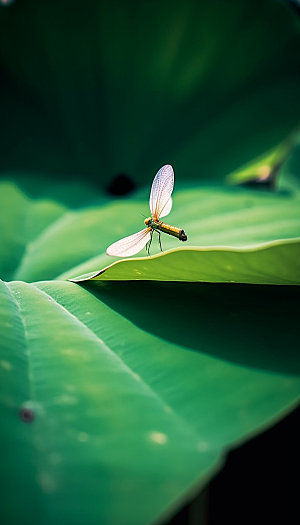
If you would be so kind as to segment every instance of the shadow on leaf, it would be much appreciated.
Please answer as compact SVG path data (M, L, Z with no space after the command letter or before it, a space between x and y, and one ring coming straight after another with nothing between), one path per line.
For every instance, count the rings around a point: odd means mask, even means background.
M92 281L83 286L100 300L144 330L163 339L190 349L198 351L246 366L284 373L296 374L300 372L300 360L297 348L299 326L298 321L299 289L295 287L247 285L236 284L174 283L145 282L140 281L126 282L110 282Z

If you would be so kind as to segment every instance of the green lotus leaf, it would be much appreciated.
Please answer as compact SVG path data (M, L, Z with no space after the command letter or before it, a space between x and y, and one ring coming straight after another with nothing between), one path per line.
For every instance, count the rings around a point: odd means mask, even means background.
M167 221L185 229L189 240L184 244L169 235L163 235L164 254L148 258L134 258L111 265L115 259L106 255L106 247L117 239L143 228L141 213L147 214L148 200L133 199L77 209L71 209L55 201L42 199L30 199L11 183L1 183L1 210L0 215L2 238L1 274L3 278L31 281L55 278L64 279L77 277L88 272L99 273L100 279L145 279L225 282L229 281L251 283L294 284L299 283L299 257L300 217L299 212L300 194L297 188L270 193L250 191L242 188L204 187L179 188L175 192L173 209ZM151 249L153 254L160 252L158 242L155 238ZM100 271L109 267L104 273Z
M96 274L92 273L74 278L72 282L84 282L88 280L120 280L139 280L203 282L218 282L258 284L277 284L300 285L300 238L294 242L285 241L265 244L253 249L243 250L223 248L208 248L204 249L198 248L171 250L164 254L155 256L150 258L128 259L114 263Z
M147 524L167 517L206 483L221 466L226 451L269 426L293 408L300 394L300 363L297 349L299 293L294 287L267 287L262 295L260 287L235 286L182 283L98 283L98 287L84 288L73 283L53 281L30 284L22 282L0 283L0 413L3 423L0 434L2 502L0 512L1 522L52 525L58 521L68 524Z

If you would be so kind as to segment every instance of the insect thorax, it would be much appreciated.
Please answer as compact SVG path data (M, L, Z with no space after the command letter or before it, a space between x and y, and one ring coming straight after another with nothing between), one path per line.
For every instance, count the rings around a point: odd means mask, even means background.
M160 221L156 221L151 217L147 217L144 222L146 226L151 227L153 229L157 229L160 223Z

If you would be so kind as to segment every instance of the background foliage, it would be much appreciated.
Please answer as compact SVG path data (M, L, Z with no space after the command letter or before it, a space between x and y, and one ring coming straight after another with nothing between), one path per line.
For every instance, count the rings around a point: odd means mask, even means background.
M299 88L300 82L298 21L293 11L282 2L270 0L248 2L244 0L201 2L191 0L184 4L180 1L144 2L114 0L108 3L89 0L84 3L67 0L58 4L49 0L38 5L32 0L26 0L1 9L0 20L0 57L2 69L1 98L6 101L1 108L2 135L0 154L2 168L67 175L73 180L75 175L88 177L101 187L119 172L127 173L139 184L149 183L155 171L163 164L171 162L182 179L223 179L224 175L277 144L298 124L300 115Z

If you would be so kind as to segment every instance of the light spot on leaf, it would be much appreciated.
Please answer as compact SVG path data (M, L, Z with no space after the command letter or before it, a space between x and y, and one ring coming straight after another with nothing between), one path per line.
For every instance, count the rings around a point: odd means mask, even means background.
M77 404L78 401L76 397L68 394L64 394L60 396L55 398L54 401L56 403L63 405L73 405Z
M11 363L5 360L1 360L0 363L1 368L2 368L7 371L11 371L12 369L13 368Z
M74 355L74 353L73 349L62 349L62 354L72 356L70 355Z
M168 440L168 439L167 435L161 432L155 431L153 431L149 433L150 440L159 445L164 445Z
M199 441L197 445L197 449L198 451L203 452L207 451L209 447L208 443L205 441Z
M83 442L89 441L88 440L89 436L88 435L86 432L82 432L78 433L77 437L78 441Z
M56 488L56 484L54 479L53 478L49 473L45 472L41 472L38 476L38 482L41 488L45 493L49 494L54 492Z

